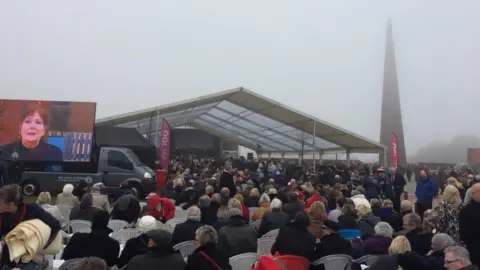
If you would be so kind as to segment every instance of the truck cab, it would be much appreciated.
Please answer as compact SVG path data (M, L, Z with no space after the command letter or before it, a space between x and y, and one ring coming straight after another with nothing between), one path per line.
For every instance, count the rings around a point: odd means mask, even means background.
M115 186L126 185L131 188L135 195L141 197L145 194L156 191L156 177L154 171L143 163L133 151L127 148L111 147L102 147L100 150L97 172L102 174L102 182L107 186Z
M99 149L98 156L92 159L92 163L96 165L95 173L72 172L58 171L23 171L20 183L23 193L28 196L36 195L42 191L57 192L61 191L64 185L68 183L75 185L84 180L89 184L103 183L106 187L119 187L131 189L134 194L141 199L144 199L145 195L156 190L156 176L154 171L143 163L133 151L127 148L119 147L103 147Z

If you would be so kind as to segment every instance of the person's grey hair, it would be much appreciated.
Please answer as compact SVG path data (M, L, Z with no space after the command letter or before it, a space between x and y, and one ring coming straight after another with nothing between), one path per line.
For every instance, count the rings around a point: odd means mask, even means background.
M456 259L460 259L463 260L466 265L471 265L471 263L469 253L467 249L463 247L459 246L452 246L445 248L444 252L447 253L452 253L452 254Z
M432 247L433 251L442 251L447 247L451 246L455 246L455 242L448 234L442 233L437 233L439 234L435 234L432 239Z
M71 269L75 270L108 270L107 265L105 261L104 260L97 257L87 257L80 259L80 260L77 265Z
M351 193L352 196L361 195L362 193L356 190L353 190Z
M400 208L400 212L403 213L407 212L412 211L412 204L411 202L407 200L403 200L401 203Z
M262 203L270 203L270 196L269 198L268 194L264 193L260 196L259 202L260 206Z
M210 204L210 197L206 196L208 195L204 195L199 198L198 205L200 208L204 208L209 206Z
M215 202L220 204L221 202L221 195L218 193L214 193L211 198L210 202Z
M282 208L282 204L281 200L277 199L279 198L274 198L271 202L271 208L274 209L280 209Z
M216 231L213 227L208 225L206 225L199 227L196 231L196 235L197 239L199 242L200 246L203 246L207 244L217 244L218 240L218 236Z
M257 188L253 188L250 192L250 196L260 197L260 193L258 189Z
M74 186L71 184L65 184L63 188L63 193L66 194L72 194L73 190L74 190Z
M229 220L231 217L238 216L242 216L243 218L243 214L241 210L236 208L230 208L228 214Z
M379 222L374 226L375 235L380 236L386 237L388 238L392 238L393 232L393 228L386 222Z
M223 196L229 196L230 190L227 188L225 187L220 190L220 195Z
M410 213L406 215L405 215L403 219L404 219L407 224L415 227L416 228L422 229L423 228L422 223L422 221L419 215L414 213Z
M190 220L200 221L201 219L201 211L198 206L193 206L189 208L187 214L187 219Z

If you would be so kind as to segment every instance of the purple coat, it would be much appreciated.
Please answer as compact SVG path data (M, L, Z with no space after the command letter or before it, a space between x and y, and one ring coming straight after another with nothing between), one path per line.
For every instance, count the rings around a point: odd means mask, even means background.
M388 249L393 239L381 236L373 236L368 238L368 239L364 241L364 255L388 255Z

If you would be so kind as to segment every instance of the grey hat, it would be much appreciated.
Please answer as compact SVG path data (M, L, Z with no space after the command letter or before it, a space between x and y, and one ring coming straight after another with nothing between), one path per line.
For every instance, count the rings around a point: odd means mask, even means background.
M146 232L146 234L157 246L161 246L165 247L169 246L172 239L172 234L169 232L165 230L161 229L154 229Z

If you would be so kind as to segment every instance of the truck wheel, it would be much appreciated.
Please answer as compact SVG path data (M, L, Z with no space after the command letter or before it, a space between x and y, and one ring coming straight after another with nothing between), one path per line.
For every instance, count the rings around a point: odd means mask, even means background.
M38 183L34 180L29 179L24 181L23 182L21 186L22 188L23 195L27 196L31 196L38 195L39 191L39 187Z
M130 183L128 186L132 191L135 196L139 199L144 199L143 189L142 188L140 184L134 183Z

